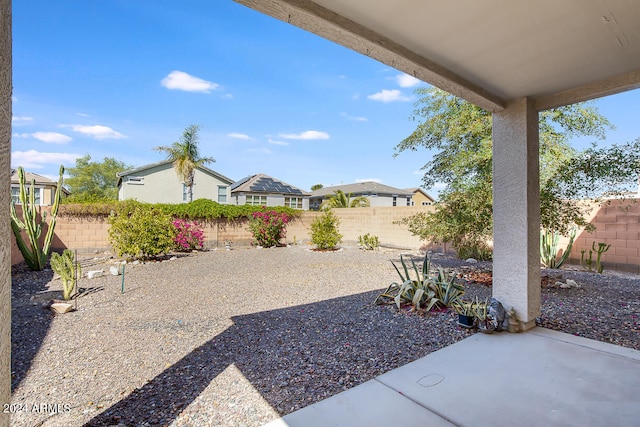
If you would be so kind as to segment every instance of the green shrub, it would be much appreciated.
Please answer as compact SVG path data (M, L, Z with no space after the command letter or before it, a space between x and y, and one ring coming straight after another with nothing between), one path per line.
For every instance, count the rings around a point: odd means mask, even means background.
M378 249L380 245L379 242L379 238L376 236L368 233L363 236L358 236L358 240L360 245L366 250L374 250Z
M317 249L324 250L334 249L339 242L340 244L343 235L339 233L338 227L339 225L339 220L333 211L327 210L320 216L311 223L311 242L316 245Z
M118 256L125 256L136 259L145 259L168 253L173 247L176 230L172 223L172 216L149 208L138 207L130 214L121 213L115 214L109 217L110 228L109 233L110 240Z

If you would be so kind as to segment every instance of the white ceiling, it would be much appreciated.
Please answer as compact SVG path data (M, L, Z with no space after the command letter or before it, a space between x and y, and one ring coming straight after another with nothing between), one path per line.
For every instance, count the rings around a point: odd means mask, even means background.
M500 110L508 101L526 96L533 97L539 110L640 87L640 0L343 0L235 0L251 7L363 53L451 92L492 111Z

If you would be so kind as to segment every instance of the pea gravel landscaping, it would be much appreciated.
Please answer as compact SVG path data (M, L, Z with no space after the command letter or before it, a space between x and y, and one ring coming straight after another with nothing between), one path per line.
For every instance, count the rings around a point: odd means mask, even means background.
M12 426L257 426L352 387L474 334L457 326L454 313L444 312L421 316L387 306L372 306L375 297L398 276L388 260L398 260L401 250L364 251L349 246L338 252L314 252L301 245L286 248L218 250L181 255L172 260L125 266L125 292L121 294L122 276L109 276L109 268L116 262L103 254L82 261L83 271L103 269L107 275L79 281L82 292L74 312L56 316L42 306L62 290L52 271L30 272L18 267L13 273L12 312ZM640 350L640 279L633 275L607 272L603 275L567 270L542 272L554 280L574 279L582 286L577 290L543 286L541 326ZM442 256L434 256L434 263L463 273L491 269L491 263L470 264ZM489 286L471 283L467 287L468 296L490 296Z

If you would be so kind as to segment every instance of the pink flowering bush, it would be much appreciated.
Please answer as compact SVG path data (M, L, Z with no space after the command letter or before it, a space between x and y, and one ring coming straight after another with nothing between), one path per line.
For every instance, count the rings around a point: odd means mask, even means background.
M188 251L196 249L202 249L204 244L204 231L198 222L192 222L181 219L176 219L172 223L176 230L176 234L173 240L175 245L176 250L183 251Z
M249 229L252 233L255 241L254 244L265 247L271 247L278 246L281 240L286 237L286 224L290 221L290 217L285 213L280 213L273 211L261 211L252 213L252 218L249 224Z

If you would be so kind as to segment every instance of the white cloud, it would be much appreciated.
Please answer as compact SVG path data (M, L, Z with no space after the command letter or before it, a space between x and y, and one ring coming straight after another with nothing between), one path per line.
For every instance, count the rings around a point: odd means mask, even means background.
M14 137L25 138L33 138L46 143L59 144L65 144L71 141L73 139L66 135L60 133L52 132L37 132L33 133L17 133L13 134Z
M246 151L251 153L266 154L272 154L272 151L266 148L259 148L253 149L247 149Z
M81 157L81 154L63 153L55 153L39 152L35 150L31 150L27 151L16 151L11 153L11 164L16 167L18 166L22 166L27 169L39 169L47 165L74 164L77 158Z
M270 138L268 140L269 145L270 144L277 145L286 146L291 145L287 142L283 141L274 140Z
M245 140L250 140L253 139L249 136L245 134L239 133L230 133L226 135L231 138Z
M17 125L29 123L32 123L34 119L32 118L34 117L22 116L13 116L12 119L12 124Z
M279 136L286 139L301 140L322 140L330 138L329 134L325 132L319 131L309 130L311 131L305 131L298 134L280 134Z
M172 90L181 90L191 92L211 93L209 92L216 89L220 86L215 83L201 79L184 72L175 70L168 74L161 82L162 86Z
M342 112L344 113L341 113L342 117L352 121L356 121L365 122L369 120L365 117L359 116L351 116L346 113Z
M403 74L400 74L395 77L397 82L400 87L405 88L416 86L422 82L418 79L414 77L407 74L401 73Z
M374 178L367 178L365 179L356 179L355 182L358 183L369 182L382 183L383 181L382 179Z
M82 117L91 117L91 115L90 114L82 113L79 112L75 114Z
M94 125L90 126L82 125L63 125L63 127L71 127L73 131L87 135L92 137L97 140L108 139L120 139L127 138L126 136L116 131L109 127L100 125Z
M399 90L383 90L377 93L366 96L370 99L376 101L384 102L405 101L409 101L412 99L406 96Z

